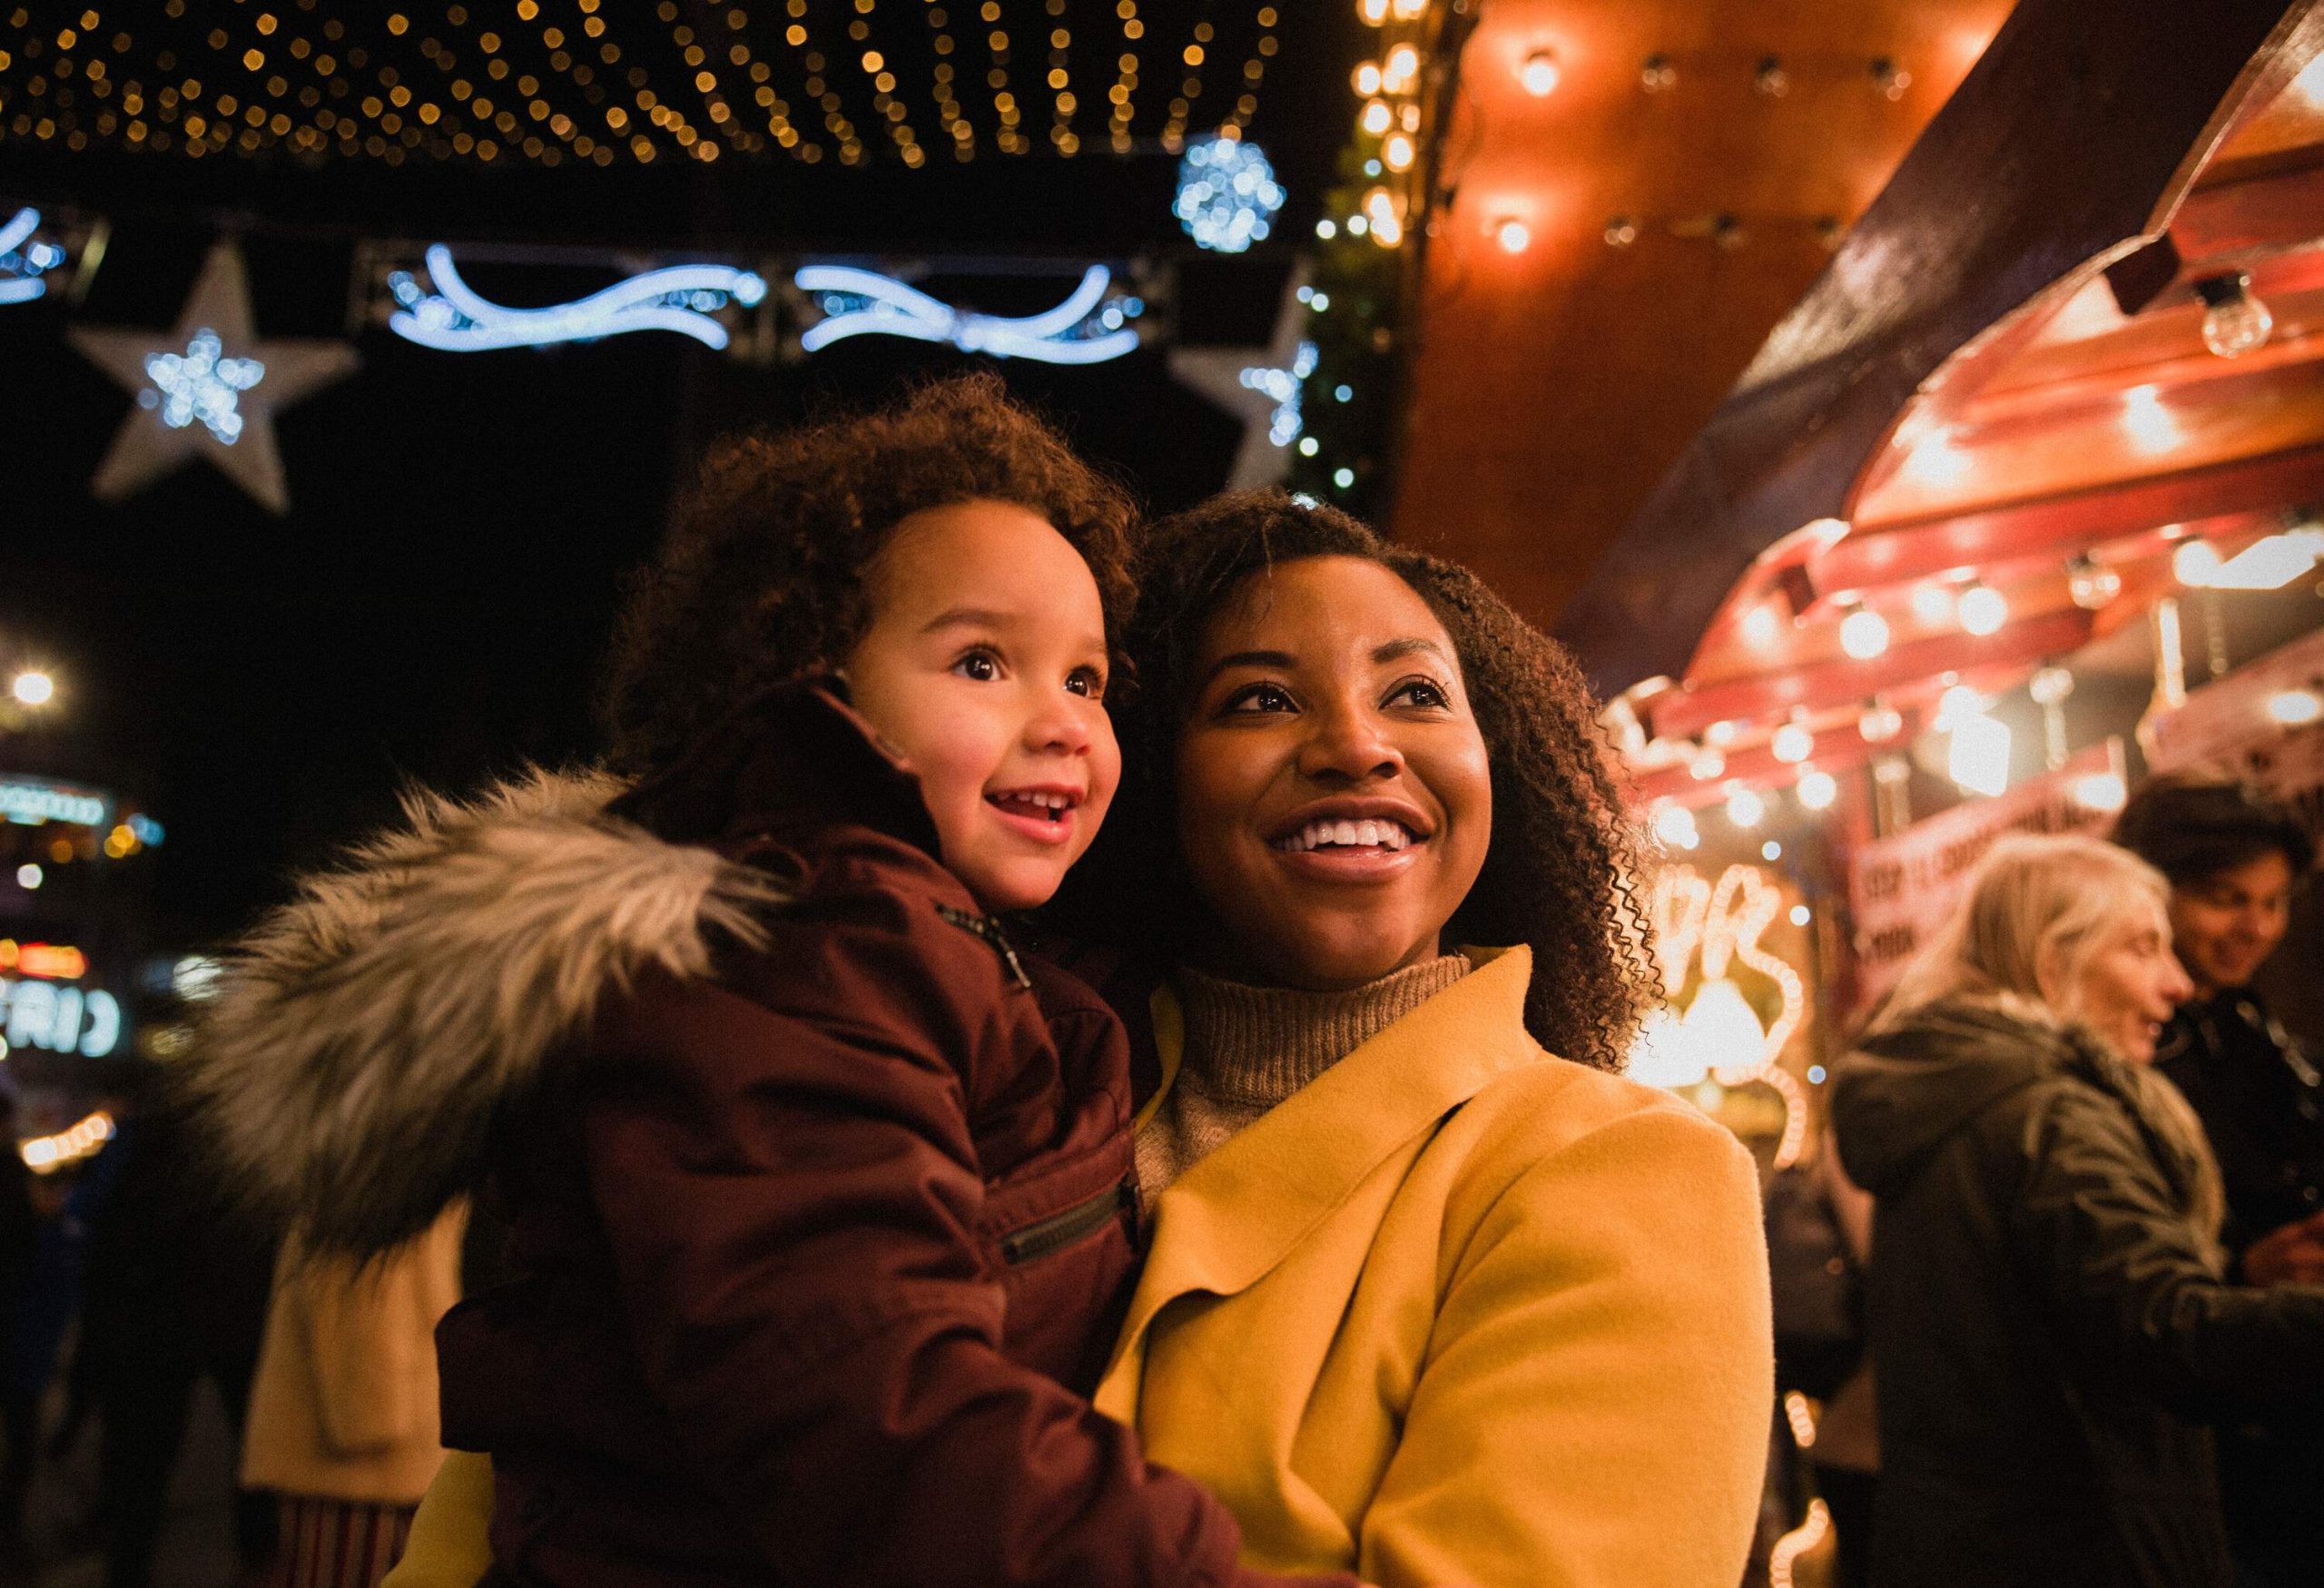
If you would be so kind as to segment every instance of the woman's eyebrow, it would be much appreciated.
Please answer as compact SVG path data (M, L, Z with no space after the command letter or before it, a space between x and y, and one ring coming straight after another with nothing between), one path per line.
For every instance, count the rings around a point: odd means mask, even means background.
M1416 654L1425 653L1433 656L1448 666L1452 665L1452 658L1446 655L1443 647L1429 638L1415 636L1391 641L1373 650L1372 660L1376 664L1385 664Z
M1295 666L1295 659L1290 653L1272 650L1246 650L1228 654L1218 658L1205 672L1202 682L1206 684L1225 671L1242 666L1284 669L1289 669Z

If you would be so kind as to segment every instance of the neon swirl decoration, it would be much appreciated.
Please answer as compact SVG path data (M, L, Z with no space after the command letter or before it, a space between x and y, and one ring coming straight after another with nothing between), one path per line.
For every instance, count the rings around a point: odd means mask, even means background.
M45 273L65 260L65 250L49 242L34 240L42 218L36 208L22 207L7 222L0 224L0 305L27 302L44 296L46 291Z
M804 266L793 279L798 290L815 296L826 317L802 333L801 348L811 353L841 340L858 335L891 335L950 345L965 351L1066 365L1091 364L1120 357L1139 346L1138 331L1124 323L1144 310L1137 299L1105 303L1112 272L1103 265L1091 265L1071 294L1053 309L1032 316L1008 318L960 311L889 276L851 266Z
M763 300L767 283L753 271L721 265L675 266L650 271L571 303L535 309L513 309L489 301L474 291L461 278L448 246L438 243L425 251L426 268L434 293L425 291L408 271L391 273L388 288L403 307L389 316L389 328L409 340L444 351L473 351L597 340L635 331L663 330L687 336L714 350L724 350L731 340L725 327L711 316L731 303L750 307Z

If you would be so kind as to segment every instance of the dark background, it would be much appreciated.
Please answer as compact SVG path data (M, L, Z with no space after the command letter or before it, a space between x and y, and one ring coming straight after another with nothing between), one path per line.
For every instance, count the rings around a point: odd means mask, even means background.
M1236 260L1198 254L1169 212L1177 161L1166 153L1000 156L855 169L725 162L718 168L539 169L334 161L311 171L281 160L57 150L0 139L0 202L73 206L111 221L111 242L85 301L0 308L0 365L9 391L0 460L0 658L53 668L60 699L41 723L0 743L0 769L87 779L114 788L168 828L160 851L28 896L0 881L11 914L62 912L94 885L134 892L150 948L192 946L232 932L302 868L392 812L404 781L460 789L527 760L563 763L593 753L589 700L624 572L650 552L674 486L716 434L891 395L904 380L968 363L950 350L885 337L848 340L800 363L753 366L669 334L632 334L589 345L469 354L426 350L373 328L355 336L363 368L279 417L292 510L277 519L199 459L117 506L95 503L85 486L133 399L65 341L68 324L170 328L214 237L241 239L261 338L347 336L350 269L361 238L647 249L1009 257L1051 273L992 283L970 307L1021 313L1056 301L1083 260L1143 258L1176 270L1179 343L1264 343L1296 240L1309 236L1352 111L1347 75L1364 42L1349 5L1285 7L1281 48L1250 134L1267 151L1291 198L1269 243ZM1084 451L1125 473L1157 509L1188 504L1224 484L1241 424L1168 377L1167 341L1087 370L1001 362L1012 388L1060 419ZM604 269L477 265L465 271L479 291L512 305L563 301L617 279Z

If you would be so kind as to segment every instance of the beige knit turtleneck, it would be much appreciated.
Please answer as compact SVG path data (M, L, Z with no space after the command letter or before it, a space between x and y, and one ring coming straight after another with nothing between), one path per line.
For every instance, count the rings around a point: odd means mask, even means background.
M1430 959L1347 991L1317 991L1243 985L1182 968L1172 980L1184 1014L1184 1050L1179 1070L1160 1107L1137 1135L1136 1154L1142 1195L1148 1205L1182 1173L1354 1049L1461 978L1472 967L1465 957L1454 954Z

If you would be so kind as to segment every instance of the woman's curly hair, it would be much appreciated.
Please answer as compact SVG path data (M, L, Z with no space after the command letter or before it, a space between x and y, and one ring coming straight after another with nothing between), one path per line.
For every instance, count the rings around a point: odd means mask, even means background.
M693 489L683 498L657 557L632 583L599 702L613 769L641 777L671 764L720 717L761 688L841 665L868 625L865 577L901 519L921 510L979 498L1014 503L1047 519L1078 551L1095 576L1112 641L1119 636L1134 590L1129 567L1135 507L1123 488L1075 454L1057 430L1009 397L999 376L977 372L930 382L887 407L782 432L730 437L710 449Z
M1206 626L1248 578L1279 565L1320 557L1356 557L1388 567L1426 601L1452 638L1491 764L1492 837L1477 883L1446 929L1452 941L1494 946L1529 943L1536 959L1524 1019L1532 1036L1551 1052L1608 1070L1622 1066L1648 997L1647 923L1634 888L1639 867L1588 688L1568 653L1520 617L1469 570L1413 549L1391 545L1345 514L1272 490L1224 495L1153 528L1138 563L1140 602L1125 646L1138 675L1138 689L1117 706L1126 758L1125 799L1100 841L1107 893L1124 899L1119 884L1135 879L1148 895L1161 879L1187 876L1174 848L1172 770ZM1200 907L1185 894L1169 901L1165 919L1181 933L1199 930Z

